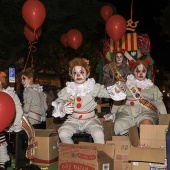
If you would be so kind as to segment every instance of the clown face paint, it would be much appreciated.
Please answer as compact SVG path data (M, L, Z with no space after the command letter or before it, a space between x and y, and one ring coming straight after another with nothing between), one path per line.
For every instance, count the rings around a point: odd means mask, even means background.
M121 64L123 60L123 56L122 53L117 53L115 57L115 59L116 63L120 65Z
M23 75L21 77L21 82L24 87L28 87L30 84L30 79L27 77Z
M84 67L80 66L75 66L72 71L72 78L73 78L75 83L79 84L83 84L86 80L88 77L87 73Z
M136 79L140 81L144 80L146 77L147 69L143 66L145 65L141 64L137 66L134 70L134 74Z

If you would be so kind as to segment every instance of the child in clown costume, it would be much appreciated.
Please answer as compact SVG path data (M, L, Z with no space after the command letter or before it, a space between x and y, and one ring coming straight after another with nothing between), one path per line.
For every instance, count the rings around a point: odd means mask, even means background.
M126 100L125 104L121 107L120 108L116 114L116 117L114 123L115 134L118 135L128 135L128 132L129 128L135 125L139 127L139 129L141 124L150 125L157 124L158 120L158 115L161 114L167 114L167 111L165 105L163 101L163 96L159 89L150 79L146 78L148 65L150 60L148 59L144 59L146 60L138 60L135 62L133 61L129 63L132 67L132 74L128 75L127 77L126 84L126 88L122 91L117 82L113 87L109 87L108 90L114 92L114 97L116 101L117 99L118 95L120 100L119 91L123 92L125 92L124 93L126 97L121 99L126 99ZM121 93L120 95L123 96Z
M47 103L47 96L43 91L43 86L41 86L38 84L34 84L34 70L31 68L26 68L22 73L21 78L21 82L24 87L23 97L24 101L23 102L23 106L24 116L28 119L32 126L36 129L43 129L45 124L46 118L46 112L48 108Z
M104 137L103 128L98 118L95 114L95 109L97 105L95 101L95 97L104 98L110 98L111 94L109 94L106 88L102 85L94 82L96 81L92 78L88 78L90 75L90 69L89 64L87 60L83 58L74 58L69 64L69 73L71 77L74 81L66 83L66 87L61 90L58 94L58 98L52 102L52 106L54 107L53 114L54 117L64 117L67 113L68 115L67 119L59 129L59 136L62 143L68 143L73 144L72 137L74 133L81 132L86 132L92 135L94 143L99 143L104 144Z
M14 90L14 88L13 87L9 87L7 81L8 83L7 77L5 72L0 72L0 91L4 92L11 96L15 104L16 114L16 115L12 123L9 127L8 131L11 132L18 132L22 130L22 124L21 119L23 115L23 111L21 103L18 96ZM7 150L7 144L4 132L0 132L0 170L2 170L6 169L6 166L7 164L10 159Z

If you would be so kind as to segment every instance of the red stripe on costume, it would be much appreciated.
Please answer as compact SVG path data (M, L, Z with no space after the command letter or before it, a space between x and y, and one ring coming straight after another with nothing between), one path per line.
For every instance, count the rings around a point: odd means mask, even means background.
M28 118L36 121L41 123L42 122L38 120L28 116Z
M74 110L74 113L79 114L88 114L94 111L86 112L75 112Z

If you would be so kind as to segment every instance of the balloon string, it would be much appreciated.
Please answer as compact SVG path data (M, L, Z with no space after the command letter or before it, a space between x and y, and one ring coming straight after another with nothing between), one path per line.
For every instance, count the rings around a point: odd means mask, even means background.
M37 41L38 39L38 35L36 33L36 29L34 29L34 35L36 39Z
M31 52L34 52L38 49L33 45L37 43L38 43L38 38L37 41L32 42L32 46L34 50Z
M27 59L24 67L23 72L25 71L28 61L28 60L30 56L31 52L34 52L38 49L33 45L35 44L39 41L34 41L36 42L29 42L29 51ZM34 49L34 50L33 51L33 49Z
M31 43L29 42L30 43L29 47L29 51L27 59L24 67L23 72L25 71L28 61L29 58L32 50L32 46L33 47Z
M133 0L131 0L131 19L132 21L133 9Z

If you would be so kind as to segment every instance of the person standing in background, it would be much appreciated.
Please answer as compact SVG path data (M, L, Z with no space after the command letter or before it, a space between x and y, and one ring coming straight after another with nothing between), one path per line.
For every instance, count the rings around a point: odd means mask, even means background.
M105 87L111 86L115 84L116 82L119 83L124 89L125 82L127 77L132 71L131 67L128 65L126 59L125 61L125 57L122 52L118 51L117 51L114 58L114 61L105 65L103 68L103 83ZM117 111L121 106L123 104L124 100L120 101L114 101L110 103L114 103L110 105L111 109L111 114L109 114L104 118L109 119L109 118L114 119L115 117L115 115ZM112 100L111 98L110 100Z
M7 76L5 72L0 72L0 91L4 92L11 96L14 102L16 111L15 117L13 121L10 126L6 129L9 132L20 132L22 129L22 121L21 121L23 114L22 104L21 103L18 96L14 90L14 88L8 86L8 80ZM7 145L6 138L4 132L0 132L0 170L2 170L7 169L7 165L10 160L7 149Z
M45 128L46 118L46 112L48 108L47 103L47 97L45 93L43 91L43 87L38 84L34 84L34 71L32 68L28 68L22 72L21 78L21 82L24 87L23 98L23 106L24 116L28 119L32 126L36 129L43 129Z

